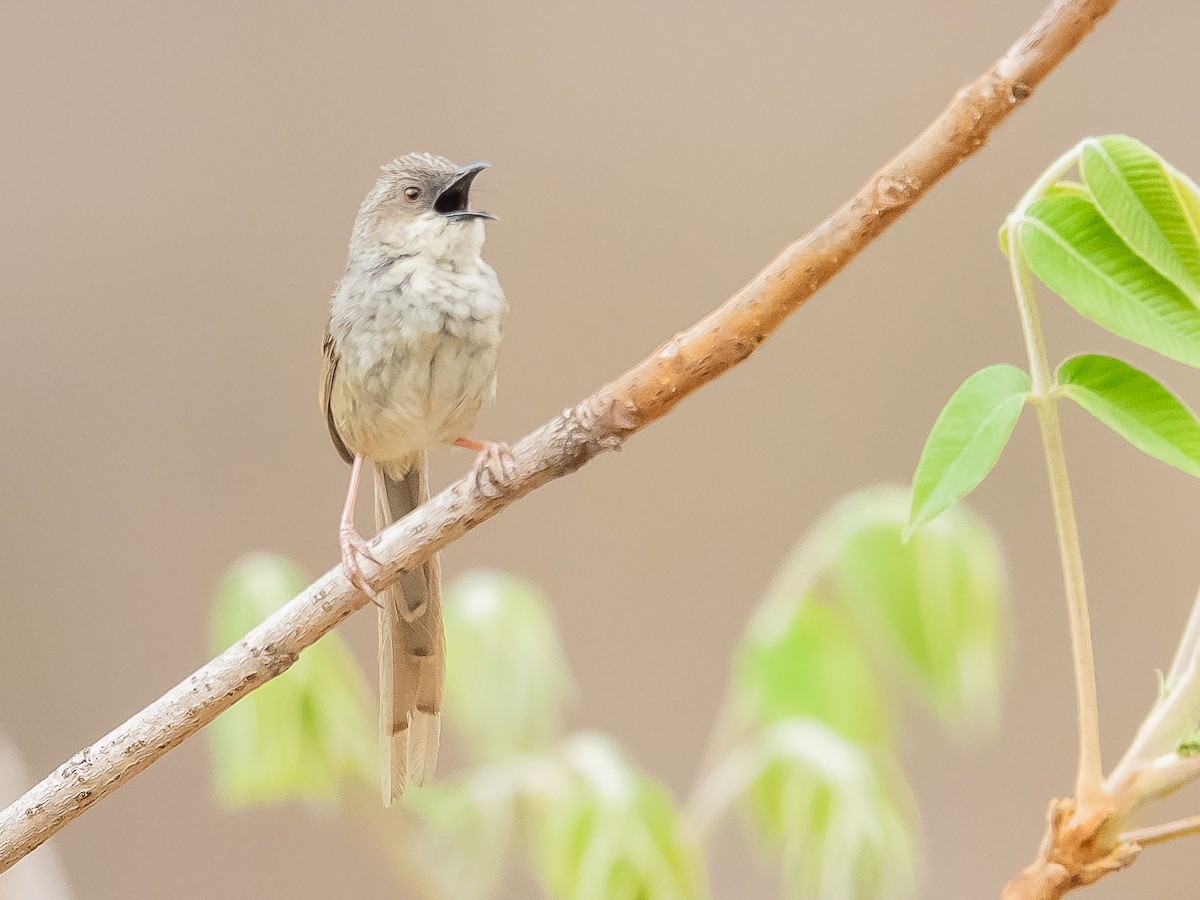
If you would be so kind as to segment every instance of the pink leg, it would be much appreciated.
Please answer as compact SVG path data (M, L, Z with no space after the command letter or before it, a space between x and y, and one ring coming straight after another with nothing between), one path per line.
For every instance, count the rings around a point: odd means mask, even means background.
M479 454L473 468L476 489L485 496L497 496L504 482L513 477L515 464L512 453L508 445L504 443L487 441L477 441L464 437L459 437L453 441L453 445L474 451Z
M356 530L353 522L355 505L363 459L362 455L356 455L353 464L348 492L340 521L339 538L342 565L351 584L363 592L376 603L377 593L369 584L361 568L359 556L378 564L368 551L366 543Z

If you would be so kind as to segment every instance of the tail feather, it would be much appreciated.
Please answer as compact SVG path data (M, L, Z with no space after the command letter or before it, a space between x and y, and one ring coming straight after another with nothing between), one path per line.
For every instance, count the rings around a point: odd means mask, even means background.
M422 785L431 779L437 762L444 673L444 640L442 626L440 566L436 556L402 577L379 596L380 727L382 750L382 789L384 806L391 805L409 784ZM383 529L429 498L426 454L422 453L402 477L392 474L393 466L375 465L375 499L377 526Z

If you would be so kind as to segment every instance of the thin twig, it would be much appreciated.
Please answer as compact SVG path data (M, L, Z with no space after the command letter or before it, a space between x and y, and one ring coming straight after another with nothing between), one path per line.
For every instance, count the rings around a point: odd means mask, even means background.
M1112 793L1113 800L1124 808L1131 809L1168 795L1200 778L1200 756L1183 756L1176 752L1169 752L1156 759L1145 762L1132 769L1124 780L1118 783Z
M1194 816L1154 826L1149 826L1133 830L1122 834L1119 839L1124 843L1135 844L1144 847L1195 834L1200 834L1200 816Z
M1172 790L1185 782L1171 783L1172 779L1154 770L1163 768L1163 759L1173 757L1180 743L1195 729L1200 718L1200 660L1193 659L1182 671L1174 689L1155 704L1143 722L1126 752L1107 780L1105 789L1113 797L1128 798L1129 802L1140 802L1150 795ZM1200 771L1194 765L1186 764L1181 771L1193 779Z
M497 497L478 496L464 477L373 540L371 555L385 562L372 581L377 589L537 487L573 471L604 450L618 448L626 438L671 411L687 395L744 360L803 302L834 276L945 175L982 147L992 130L1016 109L1115 4L1116 0L1055 0L1025 34L985 73L957 93L948 107L907 147L807 236L789 246L747 285L717 309L610 383L524 438L514 446L515 474ZM288 668L302 651L368 601L350 585L339 569L333 569L228 650L92 746L79 752L0 814L0 873L80 814L204 726L247 693Z

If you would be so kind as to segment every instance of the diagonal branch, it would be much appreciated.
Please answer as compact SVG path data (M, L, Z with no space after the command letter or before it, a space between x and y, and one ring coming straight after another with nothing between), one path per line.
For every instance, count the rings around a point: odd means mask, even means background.
M536 488L575 470L604 450L618 448L625 439L672 410L684 397L747 358L785 318L844 267L947 173L983 146L991 131L1007 117L1115 4L1116 0L1056 0L990 69L962 89L928 127L811 233L790 245L747 285L706 317L671 339L627 372L523 438L514 448L515 475L498 496L482 497L472 492L464 477L371 542L371 553L385 562L373 582L380 587ZM305 649L368 601L348 584L340 569L333 569L233 646L92 746L80 751L0 814L0 873L31 851L88 808L178 745L252 690L286 670Z

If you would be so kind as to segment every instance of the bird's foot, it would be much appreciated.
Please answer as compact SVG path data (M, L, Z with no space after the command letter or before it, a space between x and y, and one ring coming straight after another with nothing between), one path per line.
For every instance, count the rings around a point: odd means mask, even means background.
M476 491L486 498L499 496L505 483L515 475L515 459L509 446L504 442L476 441L466 438L459 438L454 441L455 445L476 451L478 455L473 467L473 474Z
M370 585L359 561L364 558L376 566L381 564L370 552L367 543L357 532L352 525L343 525L338 532L342 566L351 584L364 593L378 606L378 593Z

